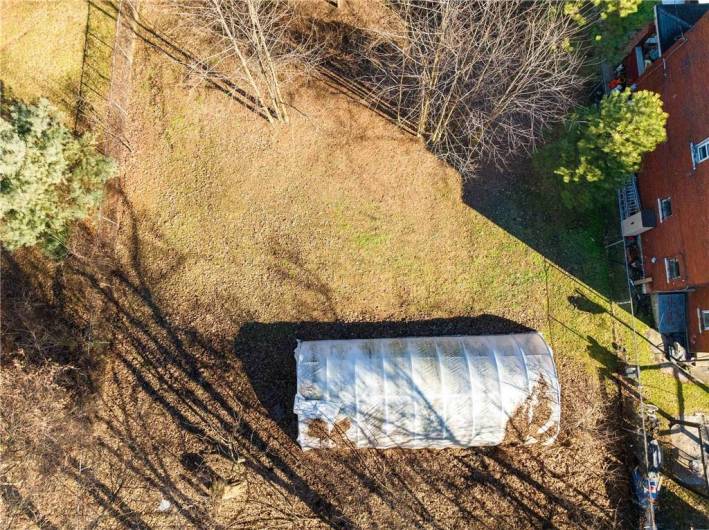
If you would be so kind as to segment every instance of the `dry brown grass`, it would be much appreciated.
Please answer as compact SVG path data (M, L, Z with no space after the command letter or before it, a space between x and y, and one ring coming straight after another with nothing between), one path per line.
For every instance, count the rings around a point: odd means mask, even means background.
M133 150L116 197L121 228L114 249L76 246L77 254L64 265L53 288L74 293L62 310L83 316L83 325L98 318L112 337L95 414L88 476L69 463L63 476L73 487L63 508L56 505L56 491L34 501L50 521L81 499L78 526L298 528L342 527L353 528L588 527L614 527L624 484L603 464L615 444L598 425L602 412L597 382L579 375L578 364L561 364L565 428L555 446L429 451L338 451L302 453L293 439L294 338L423 333L511 332L523 325L540 328L545 320L541 271L526 274L542 263L536 254L460 202L460 178L413 139L359 105L319 83L292 88L290 96L297 111L289 128L272 128L218 91L185 89L179 68L144 46L136 59L132 127L126 132ZM238 478L247 485L238 497L222 502L213 495ZM163 497L173 504L167 514L156 511ZM497 315L456 319L459 315L477 315L483 310ZM509 304L514 297L524 297L526 304ZM498 271L505 260L513 270Z
M49 97L72 119L78 93L87 9L87 2L80 0L0 0L0 78L8 88L12 89L17 97L30 100L40 97Z
M323 85L299 87L290 93L295 110L292 127L272 128L217 91L189 93L179 86L178 73L143 56L138 97L150 103L136 105L135 130L131 132L137 151L126 172L125 191L140 225L138 229L144 243L180 259L180 267L166 274L157 269L160 301L174 307L197 298L232 315L249 315L253 320L294 319L369 319L375 314L393 318L423 314L434 316L471 309L476 302L463 285L476 282L466 264L475 259L475 243L469 227L476 214L461 203L459 175L423 150L419 142Z
M115 197L119 214L105 210L121 224L118 239L107 247L98 246L91 232L74 240L75 254L42 285L56 315L72 316L71 325L111 339L93 417L89 451L70 450L54 488L32 495L33 506L50 524L107 527L366 528L575 527L614 527L624 483L603 465L615 445L598 423L602 411L598 384L581 373L578 363L561 364L565 428L555 446L429 451L338 451L302 453L294 440L294 339L372 335L512 332L523 326L544 327L543 275L524 271L541 265L538 255L460 202L460 177L392 125L319 83L290 94L300 113L290 128L273 129L217 91L190 91L182 87L179 69L145 47L138 58L130 140L134 151ZM221 501L214 494L241 480L246 485L235 498ZM42 274L30 268L21 256L16 276ZM162 498L173 506L166 514L156 510ZM514 297L524 297L526 304L509 304ZM482 309L497 316L478 316ZM499 272L501 260L510 268Z
M56 525L144 528L192 527L281 528L486 528L510 527L606 528L619 525L619 504L626 489L613 454L616 442L599 387L576 360L558 359L562 391L562 433L551 447L525 446L462 450L340 450L303 453L293 439L294 417L289 411L295 387L293 349L296 337L409 334L508 331L517 331L514 323L493 317L413 323L362 324L305 322L242 323L235 339L175 322L161 311L143 274L138 247L131 262L69 260L56 288L84 295L70 300L66 312L88 316L97 307L85 305L87 300L101 301L114 339L90 433L81 444L63 446L61 465L47 488L24 489L48 477L25 462L8 481L17 485L24 503L31 499L35 517ZM236 498L221 501L213 495L234 482L246 484ZM173 507L167 514L156 511L161 499L169 499ZM31 404L23 400L30 416L37 416ZM50 407L54 398L40 397ZM18 517L17 528L28 521ZM216 309L201 308L216 316Z

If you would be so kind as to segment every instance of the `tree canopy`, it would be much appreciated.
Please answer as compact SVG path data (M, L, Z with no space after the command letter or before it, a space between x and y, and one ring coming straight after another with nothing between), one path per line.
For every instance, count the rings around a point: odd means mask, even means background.
M567 14L581 26L585 28L592 47L591 52L596 59L615 65L623 58L623 53L632 35L654 19L654 8L658 0L570 0L563 4L563 10Z
M34 104L28 105L22 102L14 102L8 105L0 116L0 241L6 249L13 250L23 247L39 245L52 256L59 257L65 253L65 245L72 223L85 218L97 208L102 198L104 183L116 173L115 162L96 151L91 135L76 136L62 122L58 113L46 99L40 99Z
M584 25L588 23L589 16L593 17L597 17L604 20L610 16L616 14L621 17L625 17L637 11L644 0L572 0L564 3L564 11L580 24ZM588 15L590 11L593 15Z
M562 199L566 205L587 208L597 201L599 193L606 194L616 189L624 183L630 174L639 170L643 154L649 152L666 139L665 125L668 115L662 110L662 102L658 94L645 90L634 92L627 90L623 92L614 92L604 98L598 106L583 108L572 115L566 128L566 134L546 149L559 161L553 173L563 181Z

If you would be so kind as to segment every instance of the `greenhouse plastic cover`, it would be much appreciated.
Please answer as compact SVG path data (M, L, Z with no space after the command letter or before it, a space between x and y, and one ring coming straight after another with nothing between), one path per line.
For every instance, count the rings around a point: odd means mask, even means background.
M560 390L552 352L538 332L508 335L306 341L298 343L295 353L297 368L297 391L293 410L298 416L298 442L304 450L338 447L344 442L347 446L381 448L398 447L417 448L469 447L499 444L505 439L510 419L515 417L515 427L521 413L531 429L522 441L552 443L558 434L560 419Z

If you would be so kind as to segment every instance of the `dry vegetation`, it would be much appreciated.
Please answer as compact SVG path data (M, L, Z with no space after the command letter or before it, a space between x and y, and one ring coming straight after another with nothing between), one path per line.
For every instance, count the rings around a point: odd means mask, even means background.
M0 0L0 78L17 96L27 99L33 99L42 96L51 98L69 117L73 116L77 96L82 59L82 51L87 10L87 2L80 0L54 0L50 3L28 0Z
M491 527L610 527L620 524L625 489L612 430L603 420L613 415L602 404L598 386L576 362L560 356L559 369L563 392L562 431L555 445L506 447L470 450L343 450L302 453L294 441L295 418L290 412L295 383L292 351L297 338L519 331L519 325L495 316L398 323L240 322L235 339L180 323L180 318L192 318L195 310L168 318L153 298L151 284L144 279L140 263L84 262L75 257L70 259L54 290L81 294L63 308L67 313L88 319L75 325L86 325L97 308L83 303L87 298L104 303L103 318L112 324L113 342L91 428L81 432L73 415L72 399L57 385L55 373L22 376L16 369L5 369L3 403L19 403L3 437L14 442L3 449L22 453L22 464L4 470L6 480L16 488L5 492L11 526L22 527L29 518L59 527L132 527L355 528L395 527L448 528ZM45 405L39 409L22 397L28 394ZM157 510L161 500L168 500L172 507L164 513ZM229 318L220 311L210 310L211 315Z
M276 121L288 124L288 106L281 87L284 81L298 69L301 73L317 62L317 48L308 42L307 34L303 39L297 39L295 27L299 22L291 3L284 0L267 1L261 0L169 0L164 4L165 11L173 16L177 26L171 31L181 42L199 46L199 56L190 66L193 76L204 81L222 78L228 80L231 95L245 95L244 86L248 92L247 98L253 105L255 110L272 123Z
M316 19L310 23L321 37L326 74L355 87L370 105L381 110L397 123L423 138L434 152L466 176L472 176L480 161L503 166L519 155L534 148L547 128L562 119L574 102L583 80L579 74L583 61L581 50L570 43L578 41L579 26L565 16L557 4L540 2L482 0L477 2L395 0L363 19L326 20Z
M573 104L583 81L579 73L584 59L580 49L570 44L578 38L581 28L552 3L540 2L481 0L476 2L401 0L386 2L356 3L340 17L324 16L322 2L299 2L252 0L168 0L163 14L173 15L174 25L170 33L179 44L198 51L189 66L195 78L207 81L227 77L230 94L241 97L270 122L288 122L289 110L282 88L297 70L301 75L319 68L323 75L359 94L368 105L378 109L400 126L425 139L431 150L466 176L471 176L481 160L501 165L535 147L548 127L561 120Z
M92 450L70 447L49 488L36 488L13 473L27 472L27 465L7 472L18 493L8 498L19 527L30 513L57 526L206 527L283 528L326 527L400 527L459 528L493 526L611 526L617 521L625 483L602 463L612 462L613 437L599 436L601 409L598 385L563 364L565 430L554 447L515 447L480 450L301 452L294 440L295 418L292 414L295 339L371 335L506 332L544 325L541 261L532 250L511 239L498 246L505 233L460 202L460 177L394 125L320 82L289 87L288 98L297 110L288 128L274 128L220 91L183 86L183 69L144 44L136 58L132 127L126 133L133 150L114 198L116 210L103 212L120 223L117 240L103 247L90 232L74 239L74 255L46 279L43 265L28 267L28 256L6 257L4 281L43 297L29 306L41 306L97 346L88 354L105 361L91 372L101 376L86 442ZM494 286L480 272L514 256L515 263ZM30 342L29 319L11 325L13 346ZM57 354L67 365L85 357L87 352L59 344ZM34 482L42 479L40 467L30 468ZM157 511L162 499L170 501L168 512ZM528 304L508 304L513 297L525 297ZM525 278L514 288L504 278ZM575 394L587 396L587 402L566 399Z
M289 127L273 127L225 90L209 83L194 85L188 61L171 61L162 49L139 41L135 60L131 114L125 136L133 149L102 213L116 223L89 224L74 236L71 255L62 265L52 265L32 251L2 256L3 350L6 354L1 400L14 414L3 414L3 524L21 529L31 521L46 528L442 528L622 528L631 510L616 416L615 387L607 385L616 322L604 311L612 307L601 295L546 262L539 253L461 201L461 176L430 153L420 141L346 96L333 82L296 80L281 87L291 110ZM295 339L518 332L527 328L543 330L556 351L562 389L562 431L555 445L455 450L348 450L301 452L294 438ZM605 279L604 255L595 249L574 257L578 273ZM524 216L509 197L492 188L477 190L479 202L500 202L511 216ZM348 24L382 24L379 14L351 8L344 9ZM548 230L547 210L519 221L534 231ZM601 307L601 312L582 312L569 302L578 295ZM147 9L146 19L164 34L169 22ZM22 360L25 372L9 362ZM28 428L43 436L27 437Z
M569 42L579 33L577 27L563 16L561 11L544 4L513 1L500 2L492 0L478 3L442 2L435 11L417 1L404 1L396 8L406 32L382 42L381 35L368 47L373 65L387 65L373 76L378 97L395 102L399 119L416 123L417 134L424 136L437 153L462 172L470 173L480 159L501 164L535 146L544 130L564 116L573 102L582 80L578 74L582 60L579 51L571 51Z

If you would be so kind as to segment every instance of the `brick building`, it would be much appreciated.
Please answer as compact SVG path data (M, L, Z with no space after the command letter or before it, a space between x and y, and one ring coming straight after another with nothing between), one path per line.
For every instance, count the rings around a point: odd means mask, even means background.
M669 346L680 344L691 353L709 352L709 17L708 6L657 6L655 23L641 35L645 40L635 44L624 64L631 69L628 73L639 89L651 90L661 95L665 111L669 114L667 125L667 140L644 158L641 170L631 184L619 193L626 247L630 252L629 260L633 266L635 285L650 295L657 328ZM634 70L644 55L638 50L649 50L640 71Z

